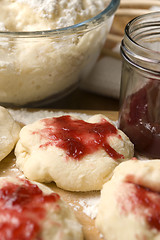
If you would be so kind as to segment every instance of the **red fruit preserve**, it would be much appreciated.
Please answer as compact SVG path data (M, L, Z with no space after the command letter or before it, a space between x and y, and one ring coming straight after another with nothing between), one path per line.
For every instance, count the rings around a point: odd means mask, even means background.
M48 195L44 195L37 185L33 184L26 180L22 180L22 185L17 184L8 182L0 189L0 239L9 240L42 240L41 235L41 230L43 222L46 216L46 204L52 204L50 207L56 208L54 207L57 206L59 198L60 198L58 194L52 193Z
M143 186L129 182L130 183L124 182L123 185L124 190L126 193L119 196L117 200L118 201L118 205L121 209L123 214L128 215L132 213L133 214L137 216L137 219L141 219L139 218L142 217L146 220L145 221L150 229L155 229L160 232L160 203L159 205L160 199L160 193L152 190Z
M136 92L128 96L125 100L121 109L119 122L120 124L120 129L128 135L130 139L134 144L137 151L142 154L149 157L158 158L160 157L160 84L154 80L150 80L150 81Z
M121 84L120 103L121 107L119 119L120 128L126 133L135 146L136 151L146 157L153 158L160 158L160 47L159 32L160 26L159 22L160 16L160 12L151 13L139 16L133 19L126 25L124 37L121 43L122 66L121 79Z
M62 117L43 119L42 121L44 124L44 128L36 132L33 132L33 134L39 134L42 138L46 139L45 144L40 145L40 148L45 148L49 146L53 146L54 145L66 151L67 156L77 160L80 160L88 154L94 153L96 151L100 148L103 148L107 153L107 154L115 160L122 159L124 158L124 156L115 151L109 144L108 139L111 136L116 136L121 139L121 137L118 133L118 131L114 125L109 122L105 119L103 119L98 123L89 123L78 119L74 119L68 115L66 116L60 116Z

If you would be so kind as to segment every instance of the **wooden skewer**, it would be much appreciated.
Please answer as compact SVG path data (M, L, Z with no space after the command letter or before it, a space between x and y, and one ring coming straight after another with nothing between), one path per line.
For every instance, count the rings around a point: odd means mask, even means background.
M131 6L136 7L142 7L142 6L146 8L148 8L154 6L159 6L160 8L160 1L158 0L121 0L120 6L123 7L131 7L129 6L133 7Z
M133 9L127 8L120 8L116 11L116 15L119 16L137 16L142 15L148 13L152 12L151 11L146 9L135 9L131 8Z

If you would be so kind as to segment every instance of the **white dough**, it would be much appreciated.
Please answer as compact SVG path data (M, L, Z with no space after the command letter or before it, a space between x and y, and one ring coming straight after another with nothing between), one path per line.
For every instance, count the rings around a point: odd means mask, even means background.
M8 234L10 234L13 239L22 239L22 235L25 239L36 240L34 239L53 240L82 240L83 238L82 227L77 220L73 212L67 204L55 193L49 188L39 183L34 182L30 182L24 179L9 177L0 178L0 191L2 191L0 197L0 203L3 207L0 211L0 226L5 227L0 229L0 234L2 238ZM44 201L51 196L57 200ZM36 190L37 199L31 196L29 199L30 193L34 195ZM41 192L40 197L37 193L37 190ZM32 230L35 230L34 237L32 234ZM3 188L10 189L5 191L4 192ZM2 192L6 193L4 198ZM12 193L12 188L15 190ZM33 223L36 224L35 228ZM21 221L21 215L23 216ZM16 237L13 235L16 234Z
M99 205L98 212L96 220L96 225L99 230L103 235L105 240L138 240L142 239L149 240L160 240L160 223L159 219L160 215L160 208L159 204L160 200L160 160L141 161L139 160L130 160L120 164L114 171L114 173L110 181L104 184L103 188L101 192L101 197Z
M0 102L11 105L20 106L33 102L46 101L48 97L56 100L65 93L70 92L71 89L75 88L79 81L86 78L93 67L100 53L105 41L113 20L113 16L108 16L103 20L104 24L98 24L99 27L95 26L86 26L86 29L79 32L77 27L70 31L65 30L59 34L54 33L52 34L46 32L70 26L84 21L93 17L102 11L112 1L104 0L16 0L0 0L1 11L0 18L0 31L6 32L6 35L0 34ZM27 32L24 37L9 37L8 32L16 32ZM42 32L39 36L34 37L38 30ZM31 31L33 33L27 33Z
M0 106L0 161L4 158L11 152L15 145L19 137L20 127L18 123L14 120L8 111L8 110L3 107Z
M23 127L20 133L20 138L15 148L16 162L17 167L21 170L28 179L35 180L41 182L49 182L53 181L61 188L72 191L81 191L100 190L105 182L110 178L115 167L122 161L124 161L132 157L134 153L133 145L125 134L118 130L117 129L117 134L111 134L106 141L108 140L109 145L117 152L123 155L124 159L113 159L101 146L95 151L85 155L79 160L75 159L71 156L68 156L66 150L56 146L57 140L48 140L44 134L45 128L44 120L42 119ZM109 122L113 125L113 123L106 117L102 115L95 115L88 119L88 122L93 123L100 123L102 119ZM90 142L91 137L87 135L86 142ZM71 119L75 122L78 118L72 116ZM54 133L55 130L54 126L50 126L50 127ZM47 119L52 120L52 117ZM49 142L52 141L52 144Z

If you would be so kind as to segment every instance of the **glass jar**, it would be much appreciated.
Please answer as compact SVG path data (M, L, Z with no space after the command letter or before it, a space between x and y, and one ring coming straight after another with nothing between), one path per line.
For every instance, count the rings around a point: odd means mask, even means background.
M160 158L160 12L155 12L140 16L135 18L126 25L124 38L121 44L122 66L121 86L120 101L119 126L122 131L126 133L135 146L136 151L144 156L151 158Z

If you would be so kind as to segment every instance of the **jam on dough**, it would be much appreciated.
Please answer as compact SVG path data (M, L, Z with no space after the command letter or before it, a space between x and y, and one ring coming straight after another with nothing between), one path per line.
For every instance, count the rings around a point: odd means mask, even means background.
M159 206L160 198L160 160L152 160L142 161L133 159L122 163L116 168L112 177L110 181L104 184L101 194L100 204L99 205L98 214L96 220L96 225L100 231L104 236L105 239L124 240L130 239L131 240L143 239L150 240L155 240L160 238L160 204Z
M76 240L74 239L83 240L81 225L77 221L75 217L71 211L60 198L60 196L41 184L37 184L29 181L25 179L13 178L9 177L0 178L0 233L1 239L10 240L14 239L19 240L23 239L26 240L52 240L59 239L63 235L63 240Z
M91 117L86 121L76 117L67 115L58 117L41 119L24 127L20 133L20 138L16 146L15 152L16 158L16 165L24 174L28 179L44 182L49 182L54 181L61 188L72 191L81 191L100 190L104 182L106 182L111 176L113 169L121 162L133 157L134 151L133 145L125 134L116 128L113 123L106 117L102 115L95 115Z

